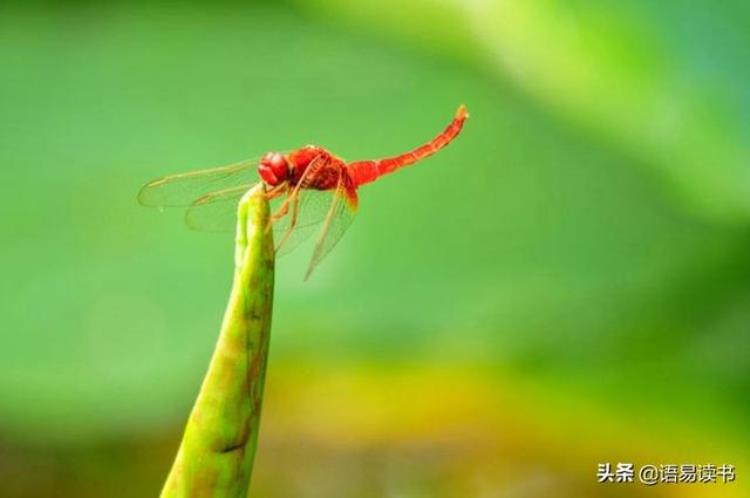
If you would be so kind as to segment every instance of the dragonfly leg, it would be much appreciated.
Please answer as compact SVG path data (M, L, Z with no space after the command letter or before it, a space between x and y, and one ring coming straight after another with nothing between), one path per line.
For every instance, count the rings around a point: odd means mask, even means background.
M286 215L287 215L289 207L290 202L291 202L298 197L299 187L296 187L293 189L287 187L288 196L282 203L277 210L271 217L271 222L274 222Z
M287 197L282 203L276 211L271 216L266 230L270 230L275 222L287 215L289 208L289 204L293 197L296 197L297 189L291 189L287 186L285 186L285 190L289 193Z
M266 196L269 201L281 195L285 192L288 187L288 185L284 183L274 187L266 193Z
M292 207L292 212L290 222L281 240L277 245L277 250L280 249L291 235L293 231L296 226L298 218L299 206L299 196L293 194Z
M277 211L272 215L270 219L272 223L280 219L285 216L288 212L289 205L289 201L291 198L291 194L279 207Z

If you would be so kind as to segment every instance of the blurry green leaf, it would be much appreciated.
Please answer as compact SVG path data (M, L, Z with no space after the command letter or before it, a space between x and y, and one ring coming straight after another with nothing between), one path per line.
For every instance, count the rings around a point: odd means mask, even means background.
M474 13L478 33L487 43L508 76L546 106L564 114L658 168L694 210L729 219L746 220L750 214L750 150L747 145L750 134L750 93L743 83L750 74L750 34L741 28L748 25L747 9L727 3L720 7L714 2L671 3L602 1L590 2L559 0L512 0L481 4Z

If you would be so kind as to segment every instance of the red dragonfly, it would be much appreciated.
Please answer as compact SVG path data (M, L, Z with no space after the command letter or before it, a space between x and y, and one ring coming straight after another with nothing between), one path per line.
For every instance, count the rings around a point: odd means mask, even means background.
M270 222L274 232L275 247L278 255L289 251L320 227L316 244L305 276L306 280L315 268L336 244L350 224L358 208L358 188L396 170L415 163L435 153L449 143L459 134L468 115L465 106L461 105L449 125L431 141L403 154L383 159L346 162L321 146L309 145L288 153L270 152L258 160L248 160L226 166L172 175L151 181L141 189L138 199L142 205L153 207L187 207L186 222L193 229L205 231L223 231L233 229L237 201L259 181L252 174L256 168L272 206Z

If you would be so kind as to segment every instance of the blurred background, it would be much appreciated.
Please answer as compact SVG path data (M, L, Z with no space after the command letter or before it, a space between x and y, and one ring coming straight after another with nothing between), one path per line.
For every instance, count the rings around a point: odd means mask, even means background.
M164 174L228 163L315 142L350 160L400 153L434 136L463 101L472 113L462 136L436 157L362 188L359 218L309 282L302 282L309 246L278 261L276 304L260 443L250 497L746 497L750 430L750 4L739 0L682 2L549 0L301 0L257 3L108 4L92 2L6 3L0 8L0 227L0 317L0 497L145 497L159 494L214 345L232 275L232 236L190 232L177 212L143 209L134 199L141 184ZM597 485L598 462L649 464L734 464L739 477L732 485Z

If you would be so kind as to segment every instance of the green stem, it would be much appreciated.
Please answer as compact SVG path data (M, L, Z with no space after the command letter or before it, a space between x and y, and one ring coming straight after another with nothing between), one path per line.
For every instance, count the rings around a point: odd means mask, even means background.
M271 323L274 277L274 251L271 231L264 229L268 225L269 209L263 187L259 185L248 192L239 203L235 258L234 282L217 344L199 394L188 421L179 451L161 494L161 498L209 497L214 498L238 498L247 496L257 441Z

